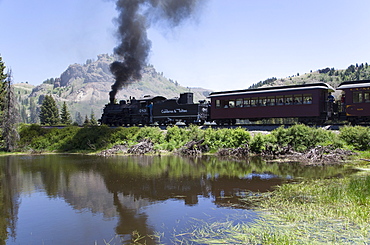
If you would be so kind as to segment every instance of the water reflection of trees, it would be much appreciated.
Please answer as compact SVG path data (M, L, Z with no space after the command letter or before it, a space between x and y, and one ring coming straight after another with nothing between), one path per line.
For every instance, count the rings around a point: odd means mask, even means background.
M66 155L47 155L45 156L13 156L0 159L1 175L0 196L3 200L0 207L1 216L0 225L1 238L6 237L6 227L14 233L21 189L30 191L34 188L44 189L49 197L61 197L75 209L80 210L87 209L94 213L101 213L106 217L118 217L119 221L115 231L125 239L129 239L131 233L135 230L142 234L153 234L153 230L147 224L148 217L142 212L142 208L153 202L163 201L171 198L183 200L186 205L194 205L198 203L198 196L206 197L213 196L215 204L220 205L227 203L239 203L239 197L250 191L268 191L291 177L307 177L311 178L335 176L344 172L343 168L336 166L331 166L322 168L295 166L291 164L267 164L259 158L240 161L223 160L210 156L202 158L191 159L172 156L153 157L149 156L121 157L102 158L94 156ZM154 242L148 239L147 244Z
M0 244L5 244L9 234L14 239L16 235L16 224L17 220L20 201L19 197L21 189L21 170L19 165L15 164L12 157L4 157L1 159L0 170Z

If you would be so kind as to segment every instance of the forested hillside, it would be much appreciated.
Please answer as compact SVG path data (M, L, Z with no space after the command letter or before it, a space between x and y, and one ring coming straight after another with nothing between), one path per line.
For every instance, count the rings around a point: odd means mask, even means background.
M324 82L329 84L335 88L341 83L345 81L366 80L370 80L370 67L367 62L366 64L361 63L361 64L350 65L347 69L337 70L334 68L329 68L329 67L315 71L311 71L302 75L298 74L290 76L286 78L279 78L279 79L275 77L264 80L252 85L248 88L254 88L270 86L290 85L297 84L301 84L319 82Z

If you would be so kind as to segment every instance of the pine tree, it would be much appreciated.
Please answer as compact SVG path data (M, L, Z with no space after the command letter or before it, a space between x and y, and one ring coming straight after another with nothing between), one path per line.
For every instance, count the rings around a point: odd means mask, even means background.
M36 98L30 98L30 116L29 123L30 123L34 124L39 123L39 109L36 104L35 99Z
M58 124L60 120L59 117L59 111L56 105L56 103L52 96L50 95L46 95L42 103L41 107L40 116L39 114L40 119L40 123L43 125L54 125Z
M6 67L3 61L2 62L2 58L0 55L0 108L1 112L3 111L4 107L5 93L6 85L6 81L7 75L5 73L5 69Z
M95 126L99 125L98 124L94 114L93 110L91 110L90 121L90 125Z
M83 125L84 126L88 126L89 124L90 123L87 115L85 115L85 119Z
M76 112L75 117L75 122L78 124L76 125L82 126L83 124L83 119L80 112Z
M2 130L2 136L5 150L9 152L15 150L16 144L19 139L19 135L17 131L17 125L19 122L19 118L18 107L12 84L12 74L11 69L8 73L4 83L5 84L4 91L4 96L2 102L1 126Z
M21 122L28 123L29 123L28 118L27 112L25 106L22 106L20 110L20 112Z
M66 125L70 125L72 122L70 114L67 108L66 102L64 102L61 110L61 123Z

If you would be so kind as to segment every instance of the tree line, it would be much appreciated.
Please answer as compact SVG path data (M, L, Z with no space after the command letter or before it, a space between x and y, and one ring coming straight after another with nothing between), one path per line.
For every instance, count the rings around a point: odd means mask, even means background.
M310 73L302 75L298 74L290 76L286 79L282 78L278 79L274 77L259 82L250 86L249 89L254 89L259 88L263 86L272 86L278 82L287 82L290 84L303 84L309 82L316 82L318 81L327 83L334 87L345 81L370 80L370 67L368 63L363 63L359 64L357 62L354 66L353 64L342 70L327 67L322 69L318 69L315 73L311 69Z
M60 125L74 125L81 126L79 125L87 126L85 125L92 126L97 126L98 124L93 111L91 109L90 119L86 114L83 122L80 112L79 114L77 112L76 121L72 123L71 115L67 107L66 102L63 103L60 114L56 103L52 95L45 95L40 108L40 112L39 116L41 125L47 125L51 126Z
M2 149L9 152L14 150L19 139L19 135L17 129L18 124L21 122L21 115L18 109L19 107L14 90L12 78L12 72L9 68L6 72L6 67L1 55L0 56L0 127L0 149ZM79 112L76 116L76 121L72 122L70 113L65 102L64 102L60 113L55 101L51 95L47 95L43 97L42 104L38 115L41 125L48 125L52 126L59 125L69 125L90 126L99 125L92 110L89 118L86 114L84 120Z

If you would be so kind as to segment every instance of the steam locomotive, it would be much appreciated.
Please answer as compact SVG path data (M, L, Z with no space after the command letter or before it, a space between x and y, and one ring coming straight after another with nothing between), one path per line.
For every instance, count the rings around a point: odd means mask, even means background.
M122 126L145 125L155 124L162 125L167 125L174 124L178 122L182 122L186 124L202 124L209 118L209 104L204 101L199 101L199 103L193 103L193 93L188 92L186 93L181 93L179 98L166 99L164 96L150 96L148 95L138 99L132 98L129 100L121 100L118 104L114 103L110 103L105 106L102 116L100 120L101 124L105 124L111 126Z
M170 99L160 96L146 96L137 100L122 101L118 104L111 103L106 105L100 123L114 126L125 125L150 124L154 123L162 125L173 124L177 122L183 122L187 124L202 124L206 121L214 122L218 125L233 125L242 120L247 120L251 122L273 118L296 118L298 122L309 124L321 124L337 122L348 122L352 124L370 123L370 79L360 81L349 81L341 83L337 89L341 91L341 98L336 100L330 95L336 90L326 83L316 83L240 90L213 92L209 95L210 103L203 101L193 104L193 93L181 93L179 98Z

